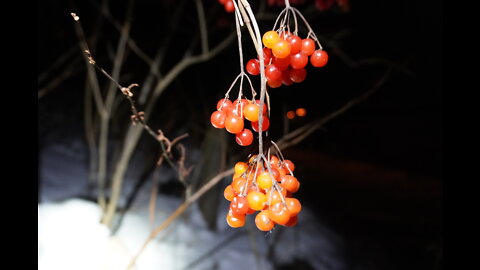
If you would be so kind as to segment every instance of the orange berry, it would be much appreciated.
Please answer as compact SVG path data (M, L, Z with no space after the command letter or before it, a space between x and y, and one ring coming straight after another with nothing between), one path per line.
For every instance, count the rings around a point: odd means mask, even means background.
M229 200L227 201L232 201L232 200L235 196L236 195L231 185L228 185L224 190L224 195L225 199Z
M288 191L293 193L297 192L300 186L300 183L297 178L291 175L285 175L281 177L281 183L280 185L286 189Z
M231 185L232 185L233 191L237 194L241 194L245 188L245 184L247 180L248 179L241 177L239 177L234 179Z
M234 215L231 208L226 216L226 219L227 223L230 227L235 228L243 227L245 224L245 215Z
M268 31L263 35L262 40L262 41L265 47L272 49L275 43L281 39L276 31Z
M258 121L259 111L259 105L255 104L251 103L253 104L248 104L244 107L243 114L246 119L250 121L254 122Z
M237 162L234 167L234 173L236 174L240 174L240 175L244 173L248 169L248 165L244 162Z
M282 162L283 167L287 168L287 171L292 172L295 170L295 166L293 162L289 160L288 161L287 159Z
M272 54L276 57L282 59L280 58L285 58L289 56L291 51L291 47L289 42L285 40L280 39L280 40L276 42L273 46L272 50Z
M287 208L290 212L291 216L296 215L300 212L302 208L301 204L298 199L294 198L286 198L285 200Z
M258 213L255 218L255 223L258 229L262 231L269 231L273 228L275 224L274 223L269 217L267 212L266 211L262 211Z
M268 212L267 212L270 219L274 221L276 223L281 225L285 225L289 220L291 215L288 209L282 202L279 202L269 207Z
M258 191L250 191L247 195L247 197L248 203L251 209L259 211L263 209L265 204L267 200L267 196L263 193Z
M273 185L272 180L273 180L271 176L268 171L263 171L265 172L262 172L258 175L256 180L259 187L263 189L267 189L271 187Z

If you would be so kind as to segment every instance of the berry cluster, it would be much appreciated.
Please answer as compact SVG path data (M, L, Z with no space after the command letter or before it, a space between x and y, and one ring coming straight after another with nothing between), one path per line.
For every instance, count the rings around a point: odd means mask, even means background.
M224 5L225 11L229 13L233 13L235 10L235 6L233 2L233 0L218 0L219 3L223 5Z
M291 197L293 193L297 192L300 186L300 182L293 175L295 165L289 160L280 160L276 155L269 155L269 159L264 162L259 161L256 154L249 159L248 163L244 162L236 162L234 169L233 182L224 189L224 197L231 202L226 219L229 226L236 228L244 226L245 224L246 215L254 214L259 211L255 218L255 223L258 229L262 231L269 231L273 229L276 224L290 227L297 224L297 216L302 207L298 199Z
M314 40L310 38L301 39L299 36L287 31L281 31L278 33L272 30L267 32L263 35L262 42L264 46L263 53L267 83L272 88L278 88L283 84L288 86L294 83L299 83L305 80L307 73L305 68L310 60L311 65L315 67L322 67L326 65L328 61L328 56L327 52L321 49L316 49L316 45ZM252 75L260 75L260 63L258 59L252 59L247 62L246 67L247 72Z
M217 110L212 113L210 120L213 127L221 129L225 128L228 132L236 135L235 140L241 146L247 146L253 143L253 134L251 130L245 127L244 119L251 121L251 128L257 133L259 129L258 119L259 117L259 105L260 101L258 100L251 101L246 99L238 99L233 102L226 98L218 100L217 106ZM264 103L263 110L263 116L262 131L268 130L269 126L269 119L267 115L267 107Z

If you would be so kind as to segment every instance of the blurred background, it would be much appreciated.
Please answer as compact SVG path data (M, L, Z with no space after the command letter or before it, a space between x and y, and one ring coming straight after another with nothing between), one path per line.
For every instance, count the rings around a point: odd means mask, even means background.
M319 68L308 67L305 82L268 90L272 106L269 138L277 141L290 132L330 115L352 101L356 104L335 117L297 143L282 151L283 155L294 162L301 187L296 196L304 206L297 226L264 233L249 225L241 229L232 229L224 222L229 203L223 198L223 191L232 179L226 176L153 241L138 260L137 269L443 269L443 186L442 51L443 5L437 1L413 1L297 0L290 3L302 12L330 57L327 66ZM258 144L242 147L235 143L234 136L210 126L210 115L240 71L233 15L218 0L106 1L40 1L38 7L38 136L39 269L123 269L151 231L182 203L187 189L193 192L217 174L258 151ZM81 34L75 28L70 12L80 16L85 36L96 62L123 85L140 84L132 90L139 110L147 112L148 124L155 130L160 129L171 140L188 132L188 136L180 141L185 149L184 166L192 169L182 182L168 163L155 168L160 152L159 143L131 122L130 104L104 75L87 65L79 45ZM262 33L271 29L284 1L250 0ZM120 193L110 224L101 224L102 206L98 198L103 193L108 203L115 192L110 186L121 178ZM209 50L203 60L195 56L203 54L198 12L205 14ZM243 31L244 62L256 57L247 31ZM108 116L98 114L97 90L108 109ZM154 220L150 211L153 189L156 206ZM371 89L377 90L364 100L357 99ZM259 91L259 76L251 76L255 88ZM287 114L303 107L307 115ZM177 161L182 151L175 148L172 158ZM299 27L300 36L307 36L306 27ZM232 90L232 99L239 92Z

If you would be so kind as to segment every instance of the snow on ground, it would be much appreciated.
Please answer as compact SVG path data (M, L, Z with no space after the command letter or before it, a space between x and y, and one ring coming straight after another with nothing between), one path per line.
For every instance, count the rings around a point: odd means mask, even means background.
M232 270L256 269L267 270L274 269L273 260L279 263L289 263L296 259L302 259L309 262L314 269L337 270L345 269L342 240L320 222L309 210L304 208L300 214L298 225L293 228L280 227L271 233L259 232L254 226L253 215L248 218L246 228L232 229L225 223L225 217L228 207L228 202L222 198L219 208L216 231L209 231L196 204L188 208L185 214L176 220L149 245L137 262L135 270L184 270L227 269ZM149 220L148 205L150 193L150 185L144 185L130 210L123 219L122 225L114 236L110 236L107 228L99 223L100 209L95 203L77 198L86 184L84 163L78 161L82 155L73 155L59 145L46 151L42 158L42 201L38 206L38 260L39 270L82 269L96 270L113 269L125 269L130 259L139 249L151 231ZM157 225L161 222L181 204L180 198L161 195L157 197L155 219ZM274 241L273 255L268 252L269 246Z

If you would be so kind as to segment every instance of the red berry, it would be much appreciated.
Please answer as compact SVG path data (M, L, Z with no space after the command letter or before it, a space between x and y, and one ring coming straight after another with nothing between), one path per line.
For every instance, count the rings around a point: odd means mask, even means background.
M270 60L272 59L272 53L271 49L264 47L263 49L264 65L266 65L270 64Z
M220 99L217 103L217 110L220 110L228 113L232 108L232 103L229 99L223 98L225 99Z
M269 80L267 81L267 85L271 88L277 88L281 86L282 84L282 80L280 79L281 80L277 80L275 81Z
M262 127L262 131L264 131L268 130L270 122L268 117L264 116L263 119ZM258 121L256 122L251 122L252 129L257 132L258 132L259 128L258 128L259 126Z
M257 59L252 59L247 62L246 67L247 72L252 75L259 75L260 73L260 67L259 60Z
M225 122L227 115L228 114L223 111L217 111L219 110L215 111L211 114L211 118L210 120L213 127L221 129L225 127Z
M287 86L293 84L293 82L290 78L290 69L286 69L288 70L282 71L282 83Z
M278 58L274 57L272 63L273 64L280 70L282 71L287 70L290 64L290 57L280 58Z
M262 111L263 115L266 115L267 113L267 105L264 101L264 105ZM256 101L255 99L255 104L259 104L258 105L260 109L260 101L258 98Z
M291 54L295 54L299 52L301 52L300 51L302 47L302 39L299 37L295 35L292 35L288 37L287 40L290 44L291 48Z
M315 50L313 54L311 55L310 60L312 66L317 67L322 67L326 65L328 61L328 55L326 51L320 50Z
M232 200L230 204L230 207L234 215L238 216L239 215L245 215L249 209L248 201L247 198L239 195L240 196L235 196Z
M238 133L242 131L244 127L244 123L243 118L231 114L229 115L228 115L225 121L225 127L227 131L234 134Z
M302 40L302 46L301 50L304 54L308 56L312 55L315 49L315 44L314 40L310 39L311 38L307 38Z
M234 0L228 0L225 4L224 6L225 10L229 13L233 13L235 11L235 7L233 1Z
M267 79L268 80L277 81L281 79L281 71L273 64L271 64L267 66L265 70L265 75Z
M290 64L293 69L300 69L305 67L308 63L308 56L302 53L303 52L299 52L293 55L290 55Z
M299 83L305 80L306 76L306 69L304 68L300 69L291 69L290 72L290 79L294 82Z
M252 131L248 129L245 129L241 132L236 134L236 142L241 146L246 146L250 145L253 141L253 135Z

